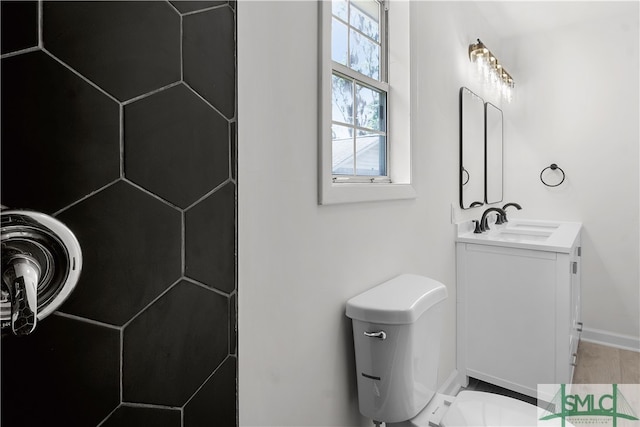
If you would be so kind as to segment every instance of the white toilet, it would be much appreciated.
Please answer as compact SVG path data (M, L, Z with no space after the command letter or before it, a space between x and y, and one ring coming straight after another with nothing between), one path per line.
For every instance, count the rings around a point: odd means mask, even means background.
M352 319L355 349L359 406L361 413L377 422L385 422L387 427L397 426L537 426L537 407L512 398L486 392L462 391L455 397L436 394L441 332L443 320L443 302L447 297L446 286L436 281L422 276L405 274L377 286L347 301L346 315Z

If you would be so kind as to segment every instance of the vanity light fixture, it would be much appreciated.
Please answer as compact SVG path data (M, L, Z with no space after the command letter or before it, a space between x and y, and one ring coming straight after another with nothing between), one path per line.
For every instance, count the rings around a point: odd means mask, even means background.
M512 101L515 84L511 76L498 61L497 59L481 41L479 38L477 42L469 45L469 57L471 62L477 65L478 71L484 82L488 86L499 92L502 98L510 103Z

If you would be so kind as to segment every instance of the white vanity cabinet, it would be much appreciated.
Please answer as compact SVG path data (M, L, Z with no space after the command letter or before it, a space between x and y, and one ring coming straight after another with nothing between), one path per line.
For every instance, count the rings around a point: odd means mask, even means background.
M580 227L578 223L575 234L565 246L545 246L539 241L529 245L525 240L485 241L459 238L456 244L457 254L457 364L463 385L472 377L531 396L537 397L537 384L571 384L575 364L580 328Z

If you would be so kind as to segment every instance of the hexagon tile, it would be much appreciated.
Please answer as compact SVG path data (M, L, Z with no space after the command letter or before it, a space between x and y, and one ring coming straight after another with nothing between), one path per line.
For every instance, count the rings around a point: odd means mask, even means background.
M226 324L228 317L228 305L227 298L183 280L132 321L124 330L123 387L123 401L128 402L155 404L170 406L183 406L203 382L227 356L228 331Z
M216 424L222 426L231 426L235 424L236 420L235 381L236 383L236 359L230 356L218 369L192 399L185 405L185 418L187 424L197 425L197 420L205 419L216 420ZM220 405L211 405L210 402L220 402Z
M168 3L160 1L70 1L66 2L53 1L43 3L43 40L45 48L119 100L124 101L149 92L180 80L180 43L180 16Z
M213 288L229 293L233 291L235 284L235 254L227 249L235 246L235 211L234 206L235 186L231 181L188 210L185 217L185 230L186 252L185 256L187 276L199 281Z
M60 420L67 427L96 425L118 405L120 389L120 331L54 315L38 323L38 330L26 339L8 336L2 338L2 407L0 423L4 426L41 426L52 425L52 420Z
M125 182L121 181L64 211L58 218L74 231L83 250L84 264L80 279L74 291L60 309L64 312L119 326L123 325L176 281L181 276L181 215L177 210Z
M118 178L120 173L119 126L119 107L115 102L42 51L36 51L2 59L2 184L2 204L14 208L28 207L52 213L85 195Z
M38 42L38 1L2 1L0 4L0 32L1 54L5 53L37 46Z
M72 427L122 427L146 425L161 427L233 426L237 424L237 346L236 197L237 161L235 1L49 1L0 1L1 37L1 205L38 210L56 216L76 233L83 250L83 270L76 288L56 313L39 322L34 334L26 337L3 336L1 344L1 425L24 427L61 424Z
M229 178L229 137L228 122L187 87L183 85L177 85L125 106L124 113L125 153L125 176L138 184L184 209Z
M184 69L184 80L228 118L233 118L235 109L235 75L234 58L235 54L234 13L230 8L217 8L200 13L186 16L184 20L184 37L183 41Z

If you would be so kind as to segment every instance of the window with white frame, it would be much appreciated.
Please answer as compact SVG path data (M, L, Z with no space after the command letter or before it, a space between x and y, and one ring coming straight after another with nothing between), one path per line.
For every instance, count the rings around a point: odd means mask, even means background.
M390 5L388 0L320 0L321 21L320 42L320 144L319 203L326 204L416 197L410 184L409 71L408 3L400 2ZM393 22L403 24L396 32Z
M332 5L331 42L332 70L332 169L334 181L342 178L369 181L377 179L389 180L386 174L387 169L386 102L388 91L386 79L386 33L385 29L386 15L383 2L375 0L334 0Z

